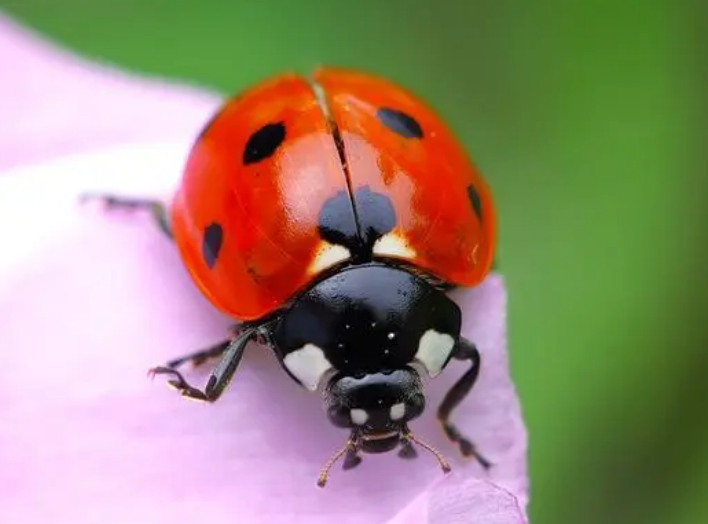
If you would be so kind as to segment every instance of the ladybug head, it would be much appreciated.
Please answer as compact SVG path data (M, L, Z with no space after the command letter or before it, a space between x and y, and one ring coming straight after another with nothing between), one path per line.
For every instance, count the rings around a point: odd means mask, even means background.
M324 392L325 407L330 421L336 426L349 429L362 452L377 453L389 451L397 447L401 439L409 432L407 423L422 414L425 404L421 378L416 370L407 366L399 369L371 373L351 375L339 373L332 377L326 386Z
M415 454L410 442L418 442L408 429L408 423L422 414L426 403L422 377L438 375L451 357L460 336L461 314L458 306L442 291L403 268L377 263L349 266L316 283L297 298L282 316L273 331L273 340L287 371L298 381L310 389L321 391L327 416L335 426L348 429L351 433L344 452L348 450L357 464L359 452L376 453L387 452L399 447L403 457Z

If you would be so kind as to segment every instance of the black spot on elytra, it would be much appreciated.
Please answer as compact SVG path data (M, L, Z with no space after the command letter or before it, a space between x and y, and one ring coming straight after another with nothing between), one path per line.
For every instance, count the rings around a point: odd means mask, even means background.
M354 203L359 225L359 235L367 254L371 253L374 243L380 238L391 231L396 226L396 216L395 209L389 197L383 194L371 191L370 186L365 186L356 190L354 194Z
M479 195L477 191L473 185L469 185L467 189L468 198L473 209L479 220L482 221L482 209L481 200Z
M213 268L219 255L223 241L223 230L221 225L217 223L211 223L203 230L202 247L202 255L207 266L211 269Z
M346 191L340 191L334 196L327 200L322 207L318 220L319 233L322 239L332 244L340 245L346 247L352 252L358 249L359 243L357 227L351 200Z
M269 157L274 153L284 140L286 135L286 131L283 121L276 123L269 123L262 127L250 136L246 144L243 154L243 164L246 165L256 163Z
M392 131L406 138L423 138L423 131L419 123L411 116L403 112L394 109L386 108L382 108L377 111L376 116L380 122Z
M354 210L348 192L341 191L324 203L319 216L319 232L321 237L328 242L346 247L352 255L355 262L370 260L372 256L372 249L375 242L393 229L396 223L395 209L389 198L385 195L371 191L367 185L354 191Z

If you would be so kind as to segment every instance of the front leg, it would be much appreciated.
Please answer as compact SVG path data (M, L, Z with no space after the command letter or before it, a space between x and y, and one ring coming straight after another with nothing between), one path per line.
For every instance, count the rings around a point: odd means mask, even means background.
M189 363L195 368L199 367L209 360L219 358L226 351L232 340L236 339L244 332L252 327L260 325L257 323L245 322L240 324L232 325L229 330L231 335L229 339L225 340L206 348L174 359L168 362L164 367L177 368ZM263 332L259 331L253 338L261 345L270 346L266 336Z
M165 367L175 369L189 362L195 368L199 367L208 360L221 357L231 343L236 337L228 339L207 348L176 358L168 362Z
M237 338L230 342L224 350L224 354L209 378L205 389L201 390L190 385L179 371L169 366L160 366L149 370L150 375L164 374L173 377L167 382L173 387L179 391L182 396L192 399L209 402L215 402L222 394L232 379L245 351L245 347L255 336L258 328L252 328L245 331Z
M453 442L457 443L464 456L474 456L486 470L491 466L490 462L477 452L473 443L462 434L459 430L450 420L451 413L466 397L474 385L477 379L481 362L481 358L475 345L462 337L453 351L453 358L470 362L470 367L465 373L451 388L445 396L438 409L438 417L448 438Z

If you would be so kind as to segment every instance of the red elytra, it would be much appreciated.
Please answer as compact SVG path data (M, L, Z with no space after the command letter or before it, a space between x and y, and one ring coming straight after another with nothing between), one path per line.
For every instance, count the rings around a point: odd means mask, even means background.
M171 204L169 214L174 237L184 263L201 291L221 311L240 320L258 319L278 309L320 275L356 259L356 247L338 241L346 231L361 229L363 225L387 222L384 235L366 248L373 260L390 260L410 266L452 285L472 286L482 281L490 269L496 242L496 218L490 192L483 178L444 122L421 99L386 79L345 69L326 68L315 71L309 78L289 73L264 81L227 101L199 136L189 154L182 180ZM371 195L386 198L394 213L381 217L381 206L368 205ZM322 212L337 195L343 195L332 214ZM340 235L322 234L335 229Z

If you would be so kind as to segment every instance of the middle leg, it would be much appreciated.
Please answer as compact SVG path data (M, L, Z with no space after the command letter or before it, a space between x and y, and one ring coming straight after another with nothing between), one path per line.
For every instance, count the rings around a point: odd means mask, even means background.
M93 200L101 201L108 209L131 210L146 210L150 212L155 222L159 228L168 238L173 239L172 231L169 223L166 206L163 202L155 199L144 199L127 197L123 197L111 194L86 194L81 197L82 202Z

